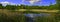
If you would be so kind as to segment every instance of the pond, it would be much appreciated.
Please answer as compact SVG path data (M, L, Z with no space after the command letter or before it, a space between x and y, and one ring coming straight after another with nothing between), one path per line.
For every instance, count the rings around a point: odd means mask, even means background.
M24 14L25 16L33 18L33 17L40 16L50 16L52 14L45 13L41 13L37 14L33 13L28 13Z
M34 22L35 17L47 17L51 15L52 14L44 13L38 13L40 14L32 13L25 13L24 15L29 18L27 18L28 21L26 22Z

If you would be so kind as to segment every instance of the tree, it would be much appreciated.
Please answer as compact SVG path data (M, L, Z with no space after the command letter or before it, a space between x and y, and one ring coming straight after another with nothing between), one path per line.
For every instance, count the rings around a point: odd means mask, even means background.
M59 10L60 10L60 0L56 0Z
M15 10L17 7L14 5L8 5L7 4L6 9L11 10Z
M2 9L2 4L0 4L0 9Z

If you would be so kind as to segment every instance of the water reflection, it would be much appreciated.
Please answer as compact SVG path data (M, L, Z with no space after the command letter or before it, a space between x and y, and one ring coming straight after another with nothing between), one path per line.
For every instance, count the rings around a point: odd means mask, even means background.
M35 14L33 13L28 13L23 15L25 15L25 16L33 18L33 17L40 16L50 16L50 14L46 13Z
M36 16L37 17L44 17L42 16L47 17L51 15L47 13L38 13L40 14L32 13L27 13L23 14L28 18L26 18L27 22L34 22Z

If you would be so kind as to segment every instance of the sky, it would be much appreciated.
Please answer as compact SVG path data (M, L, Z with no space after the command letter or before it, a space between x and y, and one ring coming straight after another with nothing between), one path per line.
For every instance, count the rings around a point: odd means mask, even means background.
M41 5L47 6L45 5L50 5L50 3L55 4L56 4L56 1L54 0L40 0L42 1L32 4L33 5L40 5L43 6ZM17 4L22 4L22 3L26 5L31 5L30 2L25 2L27 1L21 2L24 0L0 0L0 2L6 2L4 1L11 2Z

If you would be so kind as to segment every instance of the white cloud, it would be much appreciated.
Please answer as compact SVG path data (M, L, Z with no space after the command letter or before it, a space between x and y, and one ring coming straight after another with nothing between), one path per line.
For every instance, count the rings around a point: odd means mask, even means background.
M29 1L31 5L32 3L33 5L34 1Z
M22 5L23 3L23 2L27 1L31 4L33 4L42 0L22 0Z
M3 6L10 5L15 5L17 4L10 2L6 1L4 2L0 2Z
M10 3L6 1L4 2L0 2L3 6L5 6Z
M40 1L41 0L31 0L29 1L31 5L32 4L33 4Z
M10 3L6 1L4 2L0 2L2 4L8 4Z

